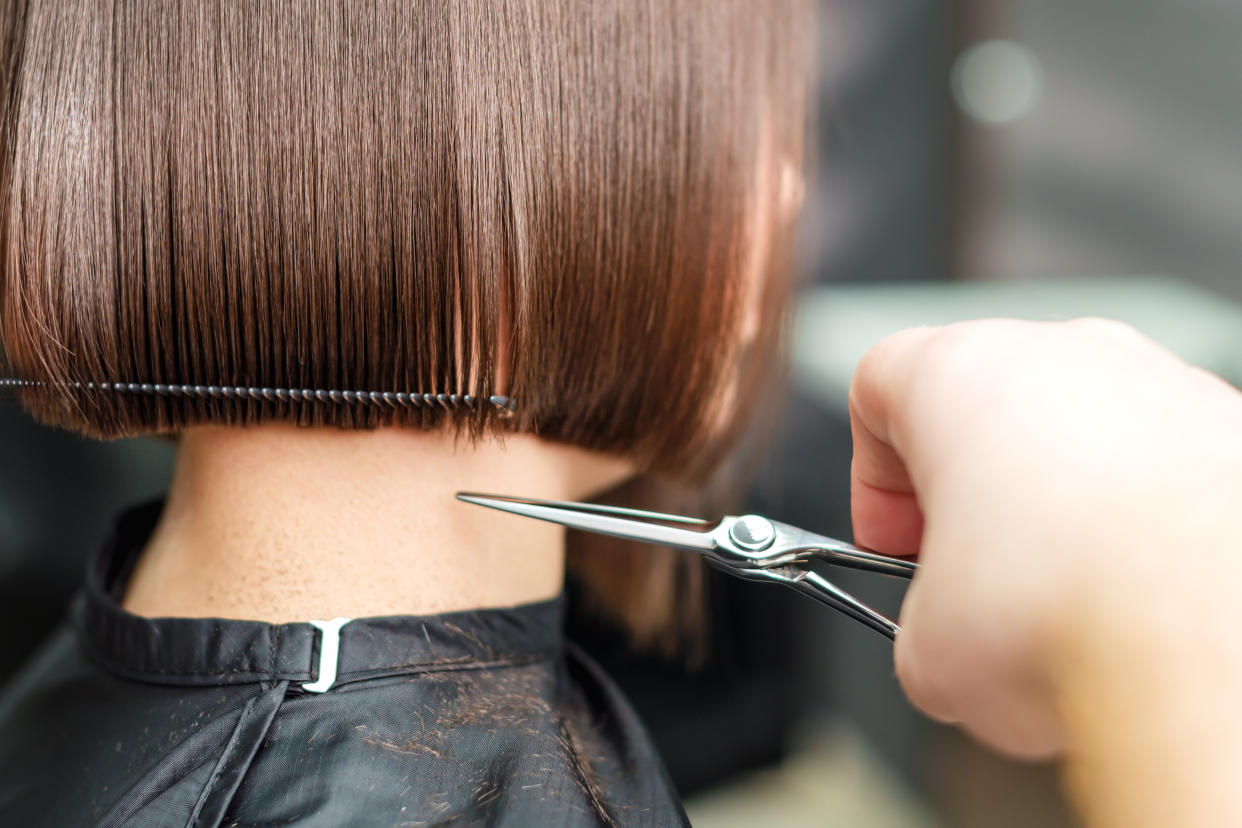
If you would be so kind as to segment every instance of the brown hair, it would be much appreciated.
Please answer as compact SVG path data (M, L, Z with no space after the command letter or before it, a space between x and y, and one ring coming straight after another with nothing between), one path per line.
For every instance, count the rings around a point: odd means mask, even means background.
M696 480L712 467L745 417L748 392L772 366L787 289L788 223L771 210L772 245L756 292L742 278L757 226L751 218L761 154L801 159L806 0L542 0L461 0L457 2L223 2L200 0L146 4L27 0L11 3L3 36L0 334L13 373L59 385L22 391L23 403L38 419L99 437L172 432L197 422L247 424L273 420L361 429L386 424L463 427L475 435L513 428L634 458L640 468ZM461 419L438 410L128 395L73 390L72 381L115 381L512 395L519 413L508 421L486 405ZM724 434L709 426L722 379L741 371L736 415ZM736 333L753 302L762 308L765 335L740 360Z

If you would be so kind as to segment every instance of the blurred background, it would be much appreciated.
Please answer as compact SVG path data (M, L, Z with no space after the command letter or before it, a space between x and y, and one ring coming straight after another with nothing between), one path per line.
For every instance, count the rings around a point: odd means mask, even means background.
M1049 319L1098 314L1127 320L1192 361L1242 385L1242 89L1233 88L1242 71L1242 4L1213 0L1096 0L1090 4L1061 0L821 0L818 20L819 74L814 131L815 176L807 192L801 245L807 280L796 313L794 380L782 427L750 493L750 508L812 530L847 538L849 437L845 393L853 365L867 345L901 326L997 315ZM1012 764L988 755L951 730L934 726L907 707L894 680L888 643L861 627L785 591L718 578L713 584L716 638L708 665L693 671L628 653L616 638L584 621L573 628L625 686L653 730L697 826L866 826L1074 826L1057 790L1057 768ZM59 616L80 578L82 561L120 507L161 493L170 477L170 449L151 441L100 444L34 427L8 398L0 399L0 596L9 621L0 630L0 681L12 674ZM832 573L840 584L894 613L902 595L896 585Z

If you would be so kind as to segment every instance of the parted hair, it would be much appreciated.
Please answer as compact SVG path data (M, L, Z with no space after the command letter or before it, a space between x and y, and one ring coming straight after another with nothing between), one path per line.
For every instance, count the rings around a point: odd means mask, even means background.
M101 3L85 0L7 0L3 32L0 168L0 331L9 372L47 384L20 392L23 404L37 419L98 438L168 433L199 423L245 425L269 421L350 428L392 425L453 428L474 437L512 429L633 458L640 470L698 480L724 455L777 361L788 286L790 223L775 211L758 225L753 218L764 155L801 160L808 13L805 0L263 0L171 0ZM484 405L463 409L117 394L72 385L100 381L509 395L515 415ZM772 238L753 286L744 276L759 232ZM760 313L762 334L743 352L736 341L747 314ZM717 409L724 377L732 381L725 427Z

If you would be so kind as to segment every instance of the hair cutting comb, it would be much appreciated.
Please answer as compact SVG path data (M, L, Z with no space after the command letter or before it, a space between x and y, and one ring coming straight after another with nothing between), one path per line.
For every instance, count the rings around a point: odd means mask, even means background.
M115 393L197 398L247 399L274 402L295 402L314 401L326 403L418 408L438 407L448 411L474 408L480 405L490 405L507 414L513 414L514 404L510 397L495 395L480 399L470 395L380 391L305 389L234 386L118 382L88 382L72 381L57 383L15 378L0 378L0 389L7 388L15 389L60 386L79 390Z

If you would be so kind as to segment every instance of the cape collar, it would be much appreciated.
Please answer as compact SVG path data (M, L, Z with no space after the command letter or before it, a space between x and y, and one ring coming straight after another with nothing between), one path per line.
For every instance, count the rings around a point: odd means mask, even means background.
M211 685L288 681L336 687L365 679L434 671L464 670L524 663L560 657L563 646L564 597L515 607L459 612L428 616L386 616L354 619L338 626L339 632L325 631L309 622L279 624L219 618L145 618L124 611L120 604L128 578L160 515L162 499L131 508L119 517L111 534L88 563L87 584L75 599L71 614L87 652L107 670L126 677L160 684ZM330 668L332 645L338 644L333 675L320 676L321 650L325 668Z

